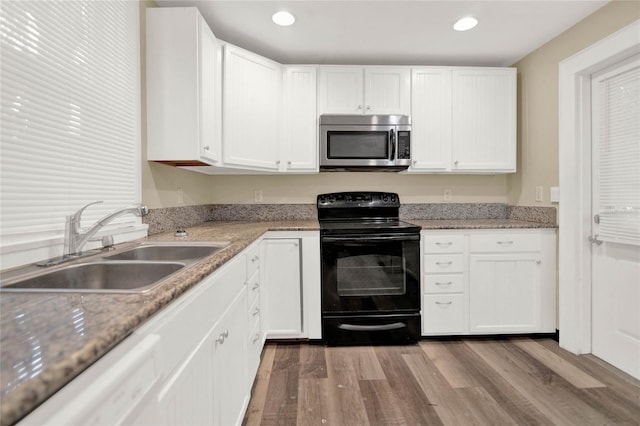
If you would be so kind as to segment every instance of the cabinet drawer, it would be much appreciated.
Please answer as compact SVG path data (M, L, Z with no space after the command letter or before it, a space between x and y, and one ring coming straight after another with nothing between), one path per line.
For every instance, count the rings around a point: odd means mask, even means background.
M247 277L251 277L257 270L259 266L260 262L260 258L259 245L255 245L248 248L246 252L246 267Z
M427 235L424 236L423 248L425 253L460 253L464 252L464 235L448 235L444 234L436 235Z
M253 326L254 322L259 321L260 317L260 304L259 297L256 297L255 301L250 305L248 312L248 321L250 329Z
M464 271L464 262L463 255L451 254L453 255L426 255L424 258L425 273L432 274L462 272Z
M247 346L248 376L249 380L248 387L250 390L259 367L262 349L262 335L259 322L250 330Z
M424 275L424 293L451 293L462 292L464 289L464 275L460 274L450 274L446 275Z
M523 234L498 233L496 234L482 234L470 236L470 252L505 252L528 251L539 251L541 244L541 237L539 233Z
M260 271L256 270L251 278L247 281L248 301L248 305L251 306L259 295L260 293Z
M462 333L466 332L465 307L464 295L458 294L453 295L427 295L423 296L422 322L422 335L449 333Z

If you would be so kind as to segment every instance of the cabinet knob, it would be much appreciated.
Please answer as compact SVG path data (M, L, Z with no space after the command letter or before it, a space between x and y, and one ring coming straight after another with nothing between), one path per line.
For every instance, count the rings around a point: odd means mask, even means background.
M459 162L456 160L455 162L454 160L454 164L457 168Z
M357 108L358 110L362 110L362 105L358 105Z
M540 265L542 262L541 260L536 260L536 264Z
M259 288L260 287L259 283L255 283L252 288L252 290L255 290Z
M418 161L416 160L414 160L412 161L413 165L416 165Z
M253 341L252 339L252 343L254 343L258 341L260 337L260 336L257 332L256 335L255 334Z
M222 344L224 343L225 339L224 334L220 334L218 338L216 340L217 343Z
M252 263L254 263L259 260L259 256L255 255L257 256L254 256L251 260Z
M366 108L367 111L371 110L371 106L367 105Z
M257 307L252 314L253 317L257 316L258 314L259 316L260 311L259 307L258 309Z
M277 160L276 163L278 165L280 165L281 161L279 160Z
M209 146L205 146L202 148L206 151L209 151L210 147Z
M292 165L292 162L291 161L287 161L287 165L290 166Z

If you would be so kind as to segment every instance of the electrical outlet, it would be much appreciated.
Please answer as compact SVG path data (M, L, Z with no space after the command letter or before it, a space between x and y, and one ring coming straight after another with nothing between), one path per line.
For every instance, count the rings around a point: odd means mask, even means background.
M556 203L558 203L560 200L560 192L559 187L551 187L550 190L550 201Z
M262 202L263 200L263 191L261 190L254 190L254 202Z
M446 201L451 201L452 199L452 190L449 188L445 188L443 192L443 200Z
M543 187L541 186L536 186L535 191L535 201L538 202L542 202L543 200Z

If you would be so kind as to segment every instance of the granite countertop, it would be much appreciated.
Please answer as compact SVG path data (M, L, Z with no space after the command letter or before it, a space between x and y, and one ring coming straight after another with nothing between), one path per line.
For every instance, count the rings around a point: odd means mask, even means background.
M267 231L306 231L320 229L317 220L303 221L261 222L209 222L188 229L188 238L175 238L172 233L157 234L138 241L230 241L228 247L191 265L156 288L144 294L47 293L0 293L0 394L1 400L0 425L11 425L26 415L130 334L149 318L236 255Z
M143 294L47 293L0 293L0 396L2 400L0 425L12 425L31 411L124 339L149 318L243 250L267 231L300 231L319 230L317 220L295 220L276 222L237 221L231 222L209 222L188 228L188 238L175 238L172 232L160 233L138 241L230 241L228 247L191 265L156 288ZM476 219L472 220L407 220L426 229L546 228L555 228L553 225L518 220L496 219Z
M457 220L453 219L443 220L421 220L407 219L406 221L419 226L424 230L468 229L506 229L539 228L557 228L557 225L548 223L521 220L507 219L471 219Z

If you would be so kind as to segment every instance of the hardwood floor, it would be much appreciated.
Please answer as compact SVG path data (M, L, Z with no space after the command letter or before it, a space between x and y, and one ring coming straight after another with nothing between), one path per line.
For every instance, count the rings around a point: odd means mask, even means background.
M560 348L552 339L517 338L481 339L425 340L414 346L327 347L302 343L268 343L264 350L261 364L244 421L245 425L509 425L638 425L640 421L640 382L622 373L590 355L576 356Z

